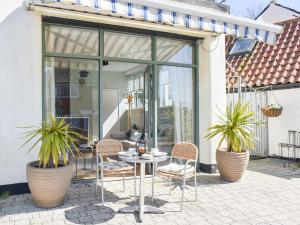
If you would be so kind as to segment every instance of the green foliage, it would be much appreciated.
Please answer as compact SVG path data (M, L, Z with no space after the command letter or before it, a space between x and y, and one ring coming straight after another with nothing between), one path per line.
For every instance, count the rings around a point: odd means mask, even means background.
M40 126L34 127L24 127L32 129L25 133L26 142L21 146L23 147L33 140L35 140L34 144L29 148L28 153L36 147L38 143L41 143L41 146L39 150L38 158L41 166L45 168L49 168L58 167L61 156L65 167L68 163L67 158L69 152L74 156L75 153L79 154L79 151L77 147L78 141L80 139L87 139L72 129L71 125L65 122L65 118L56 118L51 115L49 121L43 121Z
M221 137L218 148L220 148L221 144L226 140L228 151L235 152L239 153L253 148L255 141L253 125L257 124L253 120L254 113L249 111L249 104L243 104L239 100L235 105L231 105L227 106L225 113L218 115L220 122L214 125L208 129L210 133L205 137L209 139L219 136Z
M269 109L281 110L282 108L283 107L277 104L271 104L269 105L264 108Z
M5 199L9 197L10 196L10 192L8 191L4 192L0 192L0 199Z

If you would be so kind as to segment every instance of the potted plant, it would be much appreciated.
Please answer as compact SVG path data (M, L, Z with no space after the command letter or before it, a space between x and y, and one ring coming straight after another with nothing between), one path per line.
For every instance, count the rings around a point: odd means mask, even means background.
M66 123L64 118L57 119L52 116L51 115L49 121L43 121L38 127L25 127L31 129L25 133L26 142L22 146L22 147L34 140L34 141L29 150L30 151L34 149L38 144L40 144L38 156L38 160L27 164L27 171L26 169L28 183L34 202L37 206L44 208L50 208L58 206L64 203L64 200L70 185L73 171L73 167L68 158L69 153L73 155L79 153L77 146L77 140L84 137L73 130L70 124Z
M249 150L253 148L255 142L253 126L256 122L253 122L253 117L254 113L249 111L248 104L242 104L240 100L234 105L230 105L226 107L226 112L218 116L220 118L220 122L214 125L208 129L210 133L205 137L209 139L219 136L220 139L216 153L216 157L217 165L221 178L228 181L235 181L239 180L242 176L247 167L249 160L250 155ZM221 148L221 145L225 141L228 147Z

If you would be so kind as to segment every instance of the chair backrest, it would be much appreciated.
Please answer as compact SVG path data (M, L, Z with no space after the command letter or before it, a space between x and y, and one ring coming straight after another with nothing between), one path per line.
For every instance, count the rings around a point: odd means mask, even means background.
M300 147L300 132L298 132L297 135L296 146L299 147Z
M288 130L288 144L290 144L295 145L296 143L296 138L297 140L296 135L297 135L297 131L292 130Z
M172 158L174 158L186 160L192 160L197 161L198 153L198 149L194 144L190 143L182 142L183 143L178 143L173 147L172 154Z
M123 147L120 141L112 139L104 139L100 141L99 141L96 146L96 150L97 154L101 155L102 156L111 156L118 155L118 151L119 152L123 151Z

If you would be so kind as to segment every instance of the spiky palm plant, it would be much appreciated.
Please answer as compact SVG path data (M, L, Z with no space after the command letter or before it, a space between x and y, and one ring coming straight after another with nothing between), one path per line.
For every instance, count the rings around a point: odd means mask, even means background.
M70 153L74 156L75 153L79 154L79 149L78 151L77 144L79 139L87 139L80 134L76 132L72 128L70 124L66 123L65 118L56 118L51 115L49 121L43 121L39 126L33 127L24 127L32 130L25 132L25 138L27 139L21 147L23 147L33 140L35 140L33 144L29 149L28 152L32 151L40 142L41 144L38 155L39 163L40 167L49 168L57 168L59 165L59 161L62 157L64 166L68 165L68 153Z
M236 104L227 106L225 113L218 115L220 122L214 125L208 129L209 133L206 138L210 139L220 135L220 141L218 145L218 150L222 143L226 140L228 152L233 152L240 153L245 150L252 149L255 143L254 131L253 127L256 123L253 118L254 113L249 111L249 104L243 104L240 100Z

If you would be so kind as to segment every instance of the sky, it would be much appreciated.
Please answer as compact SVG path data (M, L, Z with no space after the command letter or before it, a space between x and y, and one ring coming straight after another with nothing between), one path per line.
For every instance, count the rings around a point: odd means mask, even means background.
M225 4L230 5L231 9L231 13L234 15L241 16L245 16L246 14L246 9L249 7L256 7L262 4L263 8L269 4L270 0L226 0ZM276 0L276 2L280 4L297 10L298 11L300 11L300 0Z

